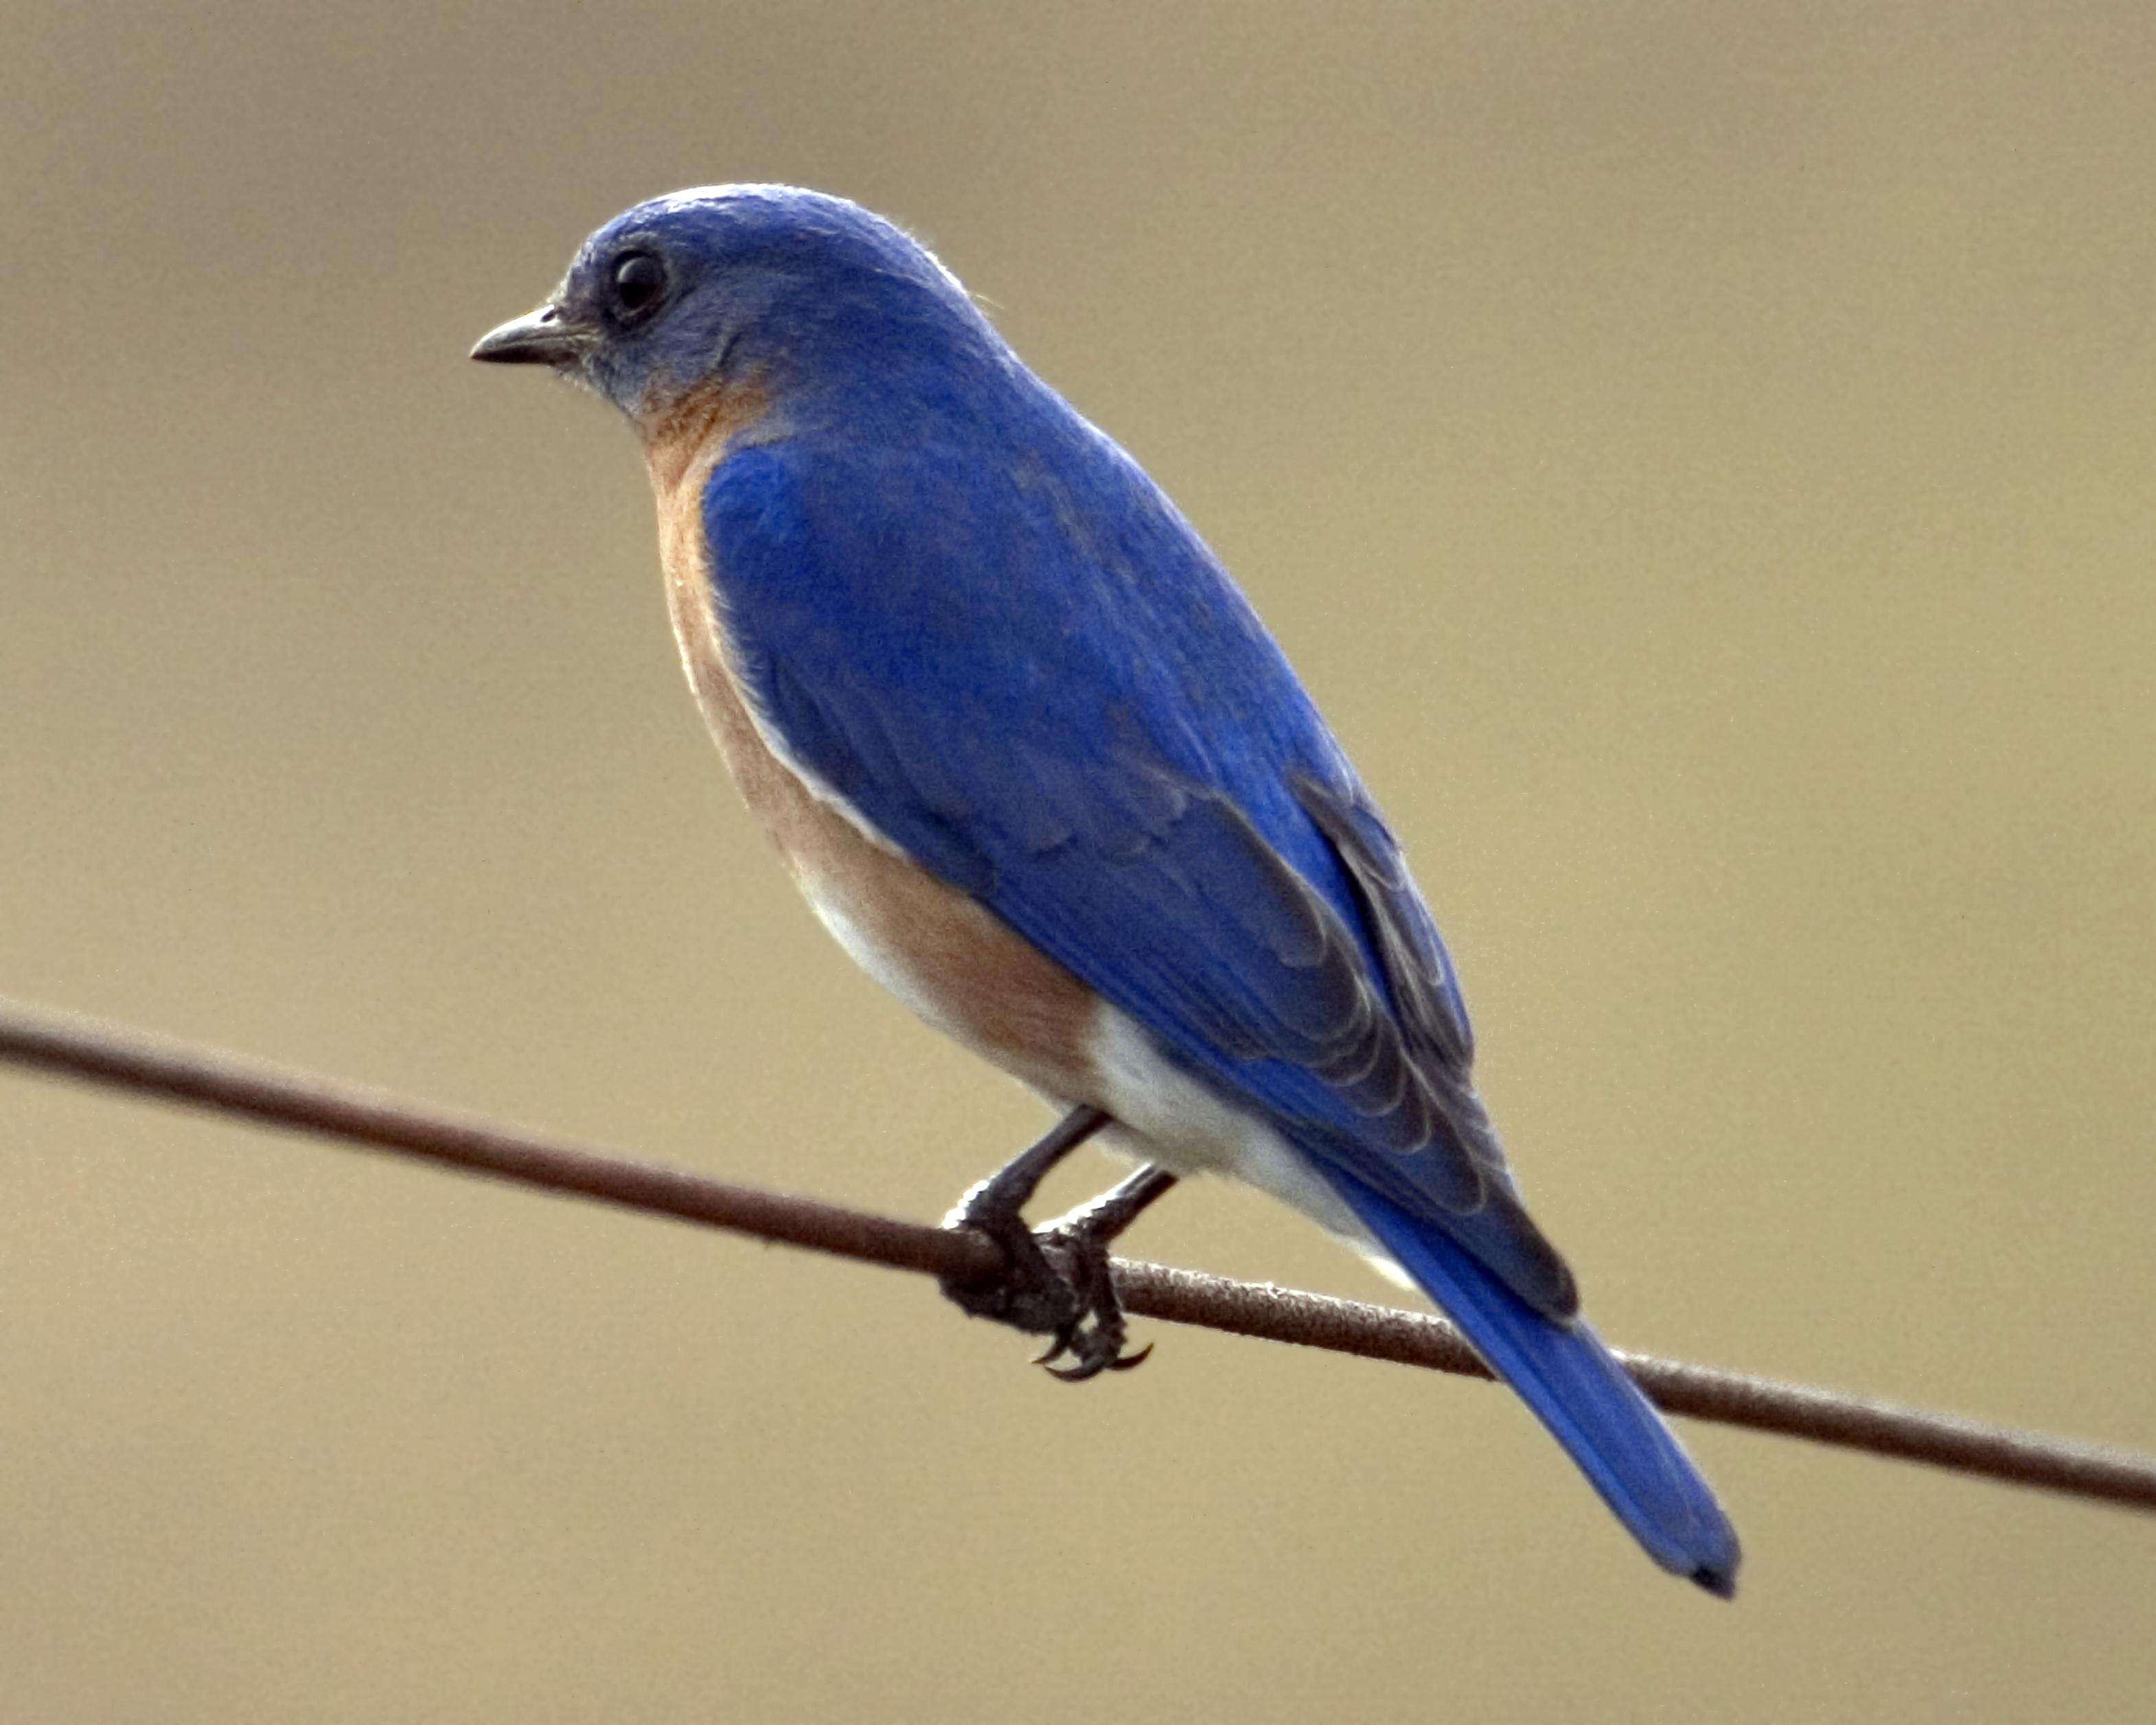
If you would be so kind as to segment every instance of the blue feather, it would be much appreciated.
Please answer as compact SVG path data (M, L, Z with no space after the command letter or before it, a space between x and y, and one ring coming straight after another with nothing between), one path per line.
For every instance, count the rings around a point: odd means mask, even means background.
M1455 1322L1494 1372L1515 1390L1577 1463L1600 1496L1656 1563L1724 1598L1733 1595L1740 1553L1737 1537L1704 1480L1660 1415L1585 1322L1559 1322L1533 1311L1439 1228L1418 1220L1353 1178L1327 1165L1328 1181L1394 1259Z

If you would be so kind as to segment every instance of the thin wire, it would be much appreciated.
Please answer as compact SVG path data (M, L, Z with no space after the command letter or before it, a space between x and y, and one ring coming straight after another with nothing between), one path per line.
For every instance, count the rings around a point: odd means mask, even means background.
M0 996L0 1061L151 1095L478 1173L915 1272L963 1279L995 1272L1001 1250L980 1235L934 1227L632 1161L363 1086ZM1619 1357L1651 1399L1671 1413L1897 1458L2056 1492L2156 1512L2156 1457L1907 1408L1894 1404L1626 1352ZM1451 1325L1430 1316L1137 1261L1116 1261L1116 1284L1128 1311L1158 1319L1476 1377L1490 1375Z

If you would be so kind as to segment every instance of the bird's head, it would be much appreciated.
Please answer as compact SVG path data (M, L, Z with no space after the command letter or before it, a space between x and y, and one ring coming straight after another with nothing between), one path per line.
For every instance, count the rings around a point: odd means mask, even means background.
M1001 344L957 282L925 249L888 222L842 198L782 186L739 185L685 190L636 206L602 227L583 244L561 285L544 305L488 333L471 352L480 361L545 365L608 398L649 435L691 400L715 389L752 388L762 398L797 401L877 378L893 384L925 367L943 372L1001 353Z

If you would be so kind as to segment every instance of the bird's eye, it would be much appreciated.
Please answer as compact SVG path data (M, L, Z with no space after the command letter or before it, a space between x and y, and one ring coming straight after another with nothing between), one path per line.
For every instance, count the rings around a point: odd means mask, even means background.
M657 257L647 252L633 252L620 258L614 265L612 275L613 309L625 321L638 320L655 308L666 285L665 270Z

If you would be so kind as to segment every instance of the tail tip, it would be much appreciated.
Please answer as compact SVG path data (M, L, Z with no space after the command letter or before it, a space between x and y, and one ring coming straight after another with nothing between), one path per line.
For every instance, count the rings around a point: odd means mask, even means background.
M1691 1572L1689 1579L1711 1594L1722 1599L1732 1599L1736 1594L1737 1564L1732 1561L1726 1563L1703 1563Z

